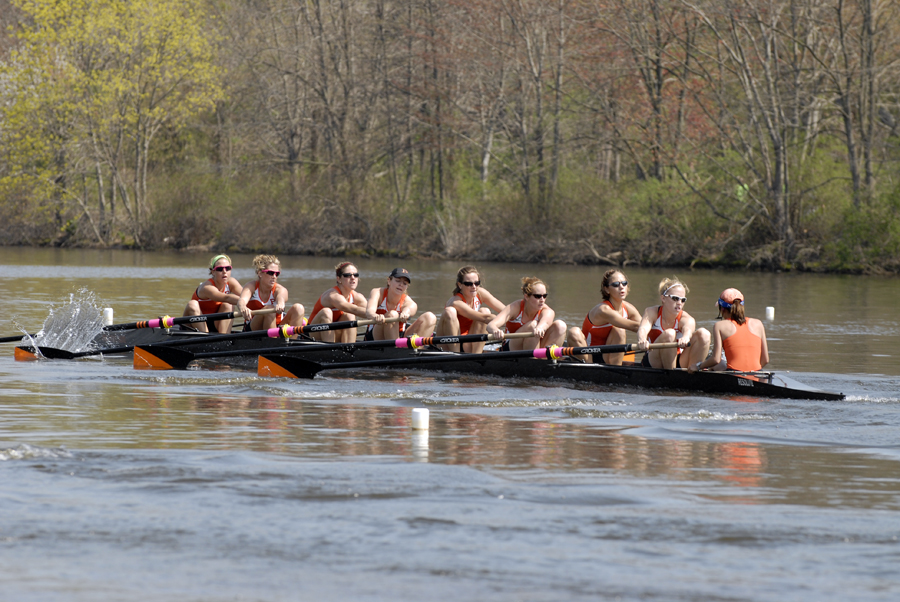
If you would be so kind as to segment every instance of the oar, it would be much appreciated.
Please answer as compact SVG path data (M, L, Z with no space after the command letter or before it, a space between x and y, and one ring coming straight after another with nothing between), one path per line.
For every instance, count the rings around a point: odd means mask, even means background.
M180 350L175 348L193 344L214 342L218 341L260 338L282 338L286 339L294 335L307 334L326 331L353 328L375 324L376 320L361 320L355 321L307 325L300 327L285 326L264 331L255 331L237 334L230 336L219 336L166 343L160 346L135 346L133 364L135 369L171 369L175 367L159 356L167 354L164 348L170 348L176 352ZM383 323L390 323L399 321L400 317L386 318ZM284 346L268 350L279 352L285 351ZM353 344L334 344L335 348ZM315 346L319 348L324 347L326 344ZM149 347L149 353L143 352ZM256 349L255 354L259 353L260 349Z
M260 355L258 362L258 376L277 376L312 379L321 370L379 367L414 367L427 364L448 362L481 361L488 359L532 358L554 360L567 356L604 353L626 353L633 350L638 351L637 344L616 344L588 347L554 347L540 348L533 350L509 351L485 354L442 354L433 356L341 362L322 364L289 355ZM649 349L656 349L678 347L678 342L649 344Z
M32 346L20 346L15 349L15 360L24 361L37 359L37 350L44 357L48 359L74 359L93 355L125 353L133 351L134 345L117 346L80 352L72 352L57 348L38 346L36 351ZM301 334L301 328L294 328L287 325L273 329L226 334L209 335L201 333L182 340L166 343L170 345L182 345L199 344L233 340L239 338L261 338L270 337L277 338L282 337L287 338L296 334ZM254 311L252 315L269 314L274 312L273 307ZM320 327L331 325L314 325L318 329L328 329ZM308 329L313 327L304 325L303 329ZM334 326L338 328L344 328L348 326ZM343 322L339 322L335 324L349 324ZM194 316L184 318L198 318ZM170 321L178 318L169 318Z
M153 320L142 321L104 326L103 331L113 331L130 330L148 328L170 328L175 325L224 320L238 318L242 316L240 311L219 313L177 317L164 316ZM254 316L275 313L275 308L265 308L251 312Z
M102 327L102 331L114 331L133 330L147 328L170 328L175 325L232 319L241 317L241 312L235 311L195 316L187 316L177 317L163 316L155 319L121 324L106 325ZM27 335L0 336L0 343L11 342L20 342ZM254 312L254 316L273 313L275 308L266 308ZM37 334L30 334L31 338Z
M36 334L22 334L18 335L14 335L10 336L0 337L0 343L13 342L21 342L23 338L27 336L32 337L36 336Z
M260 355L275 353L299 353L335 350L347 352L362 348L390 348L417 349L425 346L499 340L499 338L485 333L472 335L401 338L394 340L383 340L348 343L307 343L286 347L278 347L197 352L192 352L182 348L166 344L158 345L139 345L134 347L134 368L166 370L171 369L185 369L192 361L197 359ZM533 337L533 332L505 334L505 339Z

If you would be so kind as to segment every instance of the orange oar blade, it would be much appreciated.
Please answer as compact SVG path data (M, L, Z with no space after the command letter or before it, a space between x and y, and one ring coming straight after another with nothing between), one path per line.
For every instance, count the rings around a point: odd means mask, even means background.
M33 349L29 347L16 347L14 353L14 357L16 361L35 361L39 359Z
M143 370L170 370L175 369L170 364L164 361L151 352L138 346L133 350L133 365L134 369Z
M265 377L277 377L298 378L296 375L273 360L276 356L271 357L262 356L258 356L258 376Z

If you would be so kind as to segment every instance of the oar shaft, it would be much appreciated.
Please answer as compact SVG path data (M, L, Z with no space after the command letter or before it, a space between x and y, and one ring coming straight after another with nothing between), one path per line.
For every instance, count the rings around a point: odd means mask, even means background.
M187 316L175 317L165 316L150 320L104 326L102 330L111 331L130 330L148 328L169 328L175 325L215 321L238 318L242 316L241 312L237 311L211 314L204 314L196 316ZM253 316L270 314L275 312L275 308L264 308L252 312Z
M21 333L20 335L7 336L0 338L0 343L13 342L21 342L26 335ZM37 336L34 334L30 334L26 336L32 337Z
M164 316L150 320L108 325L103 326L102 330L108 332L149 328L169 328L175 325L240 318L242 314L238 311L209 314L205 314L197 316L186 316L176 317ZM21 341L25 334L4 337L0 337L0 343ZM251 312L254 316L274 313L275 308L266 308ZM35 333L28 336L35 337Z
M349 343L337 343L305 344L288 347L256 348L257 349L212 351L195 353L194 358L201 359L219 357L233 357L255 355L263 355L269 353L297 353L318 352L330 350L350 350L364 348L388 348L417 349L425 346L499 340L499 337L486 334L405 338ZM514 333L505 335L506 339L532 337L533 333ZM165 344L170 347L174 345Z

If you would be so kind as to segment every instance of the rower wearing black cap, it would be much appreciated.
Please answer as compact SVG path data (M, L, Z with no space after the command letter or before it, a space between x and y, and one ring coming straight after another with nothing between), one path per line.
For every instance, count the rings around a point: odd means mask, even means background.
M425 312L409 326L405 325L417 311L417 305L407 293L411 280L411 274L407 269L398 267L392 270L387 279L387 287L371 289L366 310L366 318L377 322L368 327L365 336L365 340L384 340L416 336L432 336L437 319L433 312ZM399 322L385 323L384 318L399 317Z

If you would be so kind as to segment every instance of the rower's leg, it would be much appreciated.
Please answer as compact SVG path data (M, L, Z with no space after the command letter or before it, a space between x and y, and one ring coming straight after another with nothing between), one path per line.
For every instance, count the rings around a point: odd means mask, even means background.
M299 303L294 303L285 315L283 322L296 328L302 327L304 324L304 319L305 309L303 305ZM291 338L297 338L296 336Z
M561 320L555 320L547 330L541 340L540 347L563 346L566 334L566 323Z
M648 356L651 367L665 369L675 369L678 354L676 348L666 348L664 349L652 349L648 351ZM677 333L672 329L668 329L661 333L653 343L668 343L677 341Z
M533 337L505 339L508 341L508 347L510 351L529 350L534 350L539 346L541 341L537 337L531 336ZM521 327L515 332L520 333L529 333L533 331L530 325Z
M573 347L586 347L587 345L586 337L580 327L570 327L567 334L566 346ZM586 354L582 355L574 356L586 362L591 363L593 362L593 356Z
M690 344L681 355L679 362L680 367L685 368L698 362L701 362L707 358L709 352L711 337L709 331L705 328L698 328L692 335Z
M617 344L625 344L626 340L626 332L624 329L612 326L610 332L607 338L606 344L612 345ZM624 353L612 353L603 355L604 362L607 364L621 366L624 359Z
M393 322L391 323L375 324L372 330L373 340L389 340L399 338L399 322ZM399 316L398 312L392 310L385 314L385 318L395 318Z
M219 320L215 322L215 329L221 334L227 334L231 333L233 324L233 319L229 318L224 320ZM232 304L222 303L219 308L219 313L228 313L234 311Z
M482 353L486 343L484 342L463 343L463 351L467 353ZM485 334L487 331L487 323L485 322L473 321L468 334ZM483 307L478 311L483 315L488 316L492 315L489 308Z
M322 308L316 315L310 324L331 324L333 320L333 312L331 308ZM330 331L314 332L310 335L316 340L331 343L335 342L335 331L328 330Z
M192 299L188 303L184 311L183 316L200 316L202 313L198 302ZM193 327L200 332L208 332L207 323L205 321L201 322L193 323Z
M333 335L334 341L340 343L356 343L358 336L358 330L354 327L349 328L345 328L332 331ZM337 323L352 321L350 320L342 320ZM351 315L354 319L356 317Z
M446 306L437 325L436 336L458 336L460 332L457 309L451 306ZM459 347L455 344L449 345L440 345L439 347L444 351L457 351Z
M431 312L425 312L410 326L405 330L404 335L405 337L410 338L415 336L422 337L428 337L433 335L437 320L435 315Z

